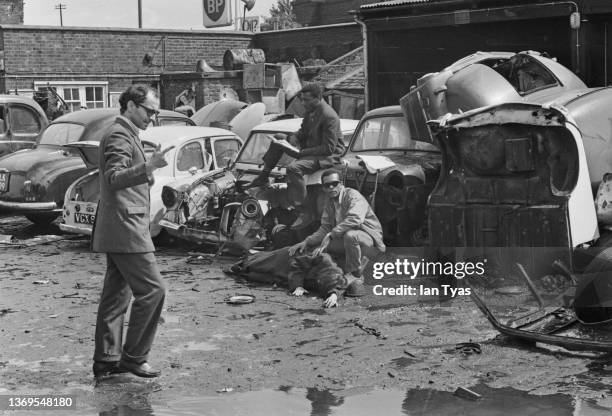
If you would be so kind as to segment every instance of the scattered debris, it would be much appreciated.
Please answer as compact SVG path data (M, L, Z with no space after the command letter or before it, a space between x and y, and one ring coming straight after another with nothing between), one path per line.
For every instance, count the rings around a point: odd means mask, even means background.
M387 339L387 337L383 335L380 331L374 328L366 327L361 323L360 323L358 319L351 320L351 322L356 326L361 329L365 332L374 336L380 339Z
M252 303L256 300L254 295L246 294L236 294L238 295L231 296L225 300L226 303L235 305Z
M463 387L459 387L455 390L454 394L459 397L472 400L478 400L482 398L483 397L479 394L469 389Z
M0 317L1 317L9 313L13 313L17 311L15 311L10 308L2 308L4 309L0 309Z
M38 245L48 244L49 243L58 241L79 238L82 236L76 235L44 235L25 240L20 240L16 239L12 236L2 235L3 238L0 238L0 244L8 246L12 246L18 248L30 247Z
M417 358L416 355L413 354L407 350L404 350L404 353L409 356L413 358Z
M478 343L470 342L463 342L465 343L460 343L456 344L455 349L456 352L459 352L465 355L477 354L481 354L481 347Z
M218 392L216 393L223 393L232 392L234 389L230 387L225 387L216 391Z
M215 255L211 254L199 253L197 253L189 252L186 261L188 264L192 264L209 265L213 263Z
M46 279L42 280L37 280L33 282L33 284L44 285L49 283L50 281L49 279Z

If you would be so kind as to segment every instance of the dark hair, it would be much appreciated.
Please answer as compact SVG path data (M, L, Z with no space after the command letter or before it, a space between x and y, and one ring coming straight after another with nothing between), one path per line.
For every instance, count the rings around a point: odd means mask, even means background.
M140 84L134 84L129 87L121 94L119 98L120 108L120 113L123 114L127 109L127 105L129 101L132 101L134 104L139 105L145 101L147 96L149 92L155 92L152 88L146 85Z
M321 182L323 182L323 179L328 176L330 176L334 174L338 175L339 178L341 178L341 174L338 170L334 169L326 169L321 175Z
M307 93L308 93L313 97L318 99L322 99L322 88L319 84L315 83L311 83L306 85L300 90L300 94Z

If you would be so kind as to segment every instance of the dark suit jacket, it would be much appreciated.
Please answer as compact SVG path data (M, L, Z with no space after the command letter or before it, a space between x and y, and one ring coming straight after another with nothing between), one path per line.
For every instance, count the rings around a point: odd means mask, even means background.
M345 148L338 115L323 99L320 104L314 111L306 114L302 122L301 127L297 134L297 137L300 149L300 159L319 160L321 168L328 168L340 162L340 157L344 152Z
M150 214L149 216L150 200L148 179L145 167L146 157L138 135L138 129L126 118L118 116L101 141L99 156L100 176L100 195L92 239L92 249L96 252L125 253L141 253L154 251L149 229Z

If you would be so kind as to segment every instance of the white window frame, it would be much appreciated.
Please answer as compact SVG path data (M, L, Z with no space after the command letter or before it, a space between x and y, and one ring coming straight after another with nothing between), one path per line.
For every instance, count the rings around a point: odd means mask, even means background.
M36 91L43 87L54 87L59 96L65 99L64 92L64 88L69 89L70 88L74 89L78 88L79 92L79 101L78 105L74 100L69 101L79 106L81 108L87 108L86 91L86 87L103 87L102 96L102 107L108 107L108 94L109 94L107 81L34 81L34 87Z

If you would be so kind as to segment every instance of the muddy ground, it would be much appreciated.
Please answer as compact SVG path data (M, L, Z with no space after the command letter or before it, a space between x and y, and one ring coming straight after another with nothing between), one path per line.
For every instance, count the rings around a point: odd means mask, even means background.
M311 296L293 298L282 288L251 284L225 275L221 269L236 260L232 258L211 258L212 264L191 264L186 261L190 247L164 246L157 251L158 263L169 287L166 308L149 361L164 372L159 379L143 380L126 374L95 384L91 370L96 309L105 270L104 256L89 252L88 240L79 237L26 247L1 246L0 257L0 394L72 395L77 409L52 412L48 414L116 415L263 414L359 415L364 414L500 414L589 415L610 414L612 403L612 362L609 357L590 353L576 353L530 345L499 335L466 295L441 303L437 297L411 296L401 297L373 296L340 300L340 308L322 309L322 300ZM42 235L61 234L55 226L38 229L21 217L0 217L0 234L11 234L24 241ZM254 303L236 306L224 302L234 294L254 294ZM482 394L479 402L451 395L460 386ZM479 342L482 353L467 353L455 349L458 342Z

